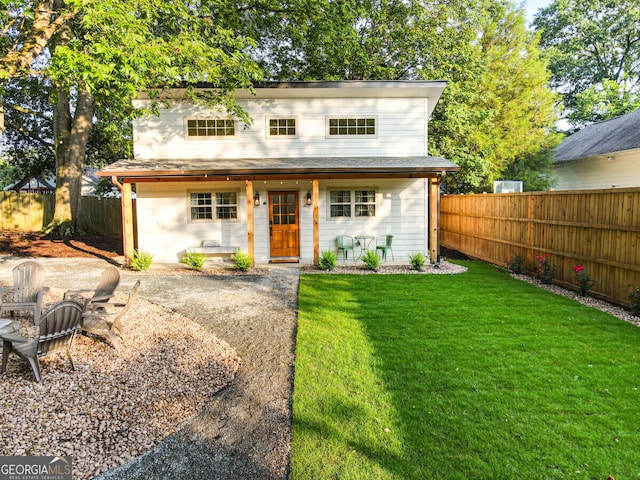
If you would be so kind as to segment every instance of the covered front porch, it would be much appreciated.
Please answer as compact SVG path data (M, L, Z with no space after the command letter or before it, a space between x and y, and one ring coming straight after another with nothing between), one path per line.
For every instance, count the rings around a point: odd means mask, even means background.
M164 197L172 196L177 209L183 209L185 193L199 189L236 190L238 203L236 223L231 225L238 231L241 226L243 239L237 236L225 246L236 244L261 262L310 262L317 264L322 250L333 246L336 236L365 234L374 236L392 233L402 223L413 226L405 242L413 242L419 247L425 247L433 264L439 260L439 187L447 173L460 168L440 157L313 158L304 159L243 159L210 161L124 160L108 166L100 175L111 177L122 191L123 249L127 258L133 257L135 244L134 231L145 230L144 224L133 225L132 191L135 183L138 202L159 202L152 190L164 189ZM331 218L339 205L330 205L334 190L347 191L351 185L355 194L374 196L372 212L356 212L361 218ZM176 237L190 226L164 226L168 235L174 229ZM184 244L183 248L196 246Z

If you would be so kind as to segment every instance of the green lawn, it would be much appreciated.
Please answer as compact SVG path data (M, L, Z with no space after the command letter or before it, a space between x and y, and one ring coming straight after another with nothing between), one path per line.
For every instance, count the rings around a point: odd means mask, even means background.
M293 407L294 414L291 478L377 479L382 478L411 479L563 479L567 478L606 479L611 474L616 480L640 478L640 329L599 311L517 280L481 262L461 262L470 268L467 273L456 275L307 275L301 277Z

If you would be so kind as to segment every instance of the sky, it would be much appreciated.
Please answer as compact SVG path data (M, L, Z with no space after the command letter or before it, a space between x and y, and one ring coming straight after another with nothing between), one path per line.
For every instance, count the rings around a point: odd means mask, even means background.
M528 26L532 23L534 15L538 12L539 9L548 6L553 0L525 0L525 9L527 24Z

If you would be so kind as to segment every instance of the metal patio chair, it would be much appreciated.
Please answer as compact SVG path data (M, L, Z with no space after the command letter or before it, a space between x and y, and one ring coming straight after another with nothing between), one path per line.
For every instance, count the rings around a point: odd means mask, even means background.
M96 302L88 309L83 313L80 328L81 331L93 334L108 340L118 352L121 348L121 342L124 338L123 318L137 299L140 286L140 281L138 280L131 291L126 304Z
M387 258L387 252L391 252L392 260L394 260L393 251L391 245L392 245L393 235L384 235L386 236L381 236L376 239L376 252L381 249L382 253L382 258L385 262Z
M41 381L41 372L39 358L60 351L65 351L74 371L75 367L70 350L77 329L81 321L84 305L72 300L64 300L55 304L42 315L39 327L39 336L34 339L11 334L0 334L3 343L1 372L5 373L9 356L12 352L30 363L37 383Z
M353 260L355 260L355 243L353 237L349 236L343 235L336 237L338 248L338 254L342 250L343 257L343 261L346 261L348 258L348 252L351 251Z
M4 302L0 303L0 313L9 312L13 313L17 311L32 311L34 315L34 322L37 327L40 323L40 319L42 312L44 295L49 291L49 287L44 286L46 272L43 266L38 262L33 260L29 260L22 263L13 268L13 286L0 288L0 297L5 294L11 292L13 293L12 301Z

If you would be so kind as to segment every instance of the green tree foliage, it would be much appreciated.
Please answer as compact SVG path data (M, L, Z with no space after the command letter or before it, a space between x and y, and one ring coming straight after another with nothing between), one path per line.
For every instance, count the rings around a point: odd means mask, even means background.
M492 181L502 178L524 181L528 190L549 188L552 184L551 167L551 156L540 153L556 145L559 141L558 135L552 132L556 117L554 110L555 96L548 87L549 73L538 48L538 38L526 29L522 10L514 7L509 2L499 3L489 2L478 17L477 30L477 42L470 42L478 66L474 74L454 77L455 85L443 96L446 101L453 95L461 100L445 103L450 112L436 111L430 133L430 139L436 153L451 159L463 168L460 173L447 179L447 189L452 192L491 191ZM455 134L451 135L452 124Z
M541 35L541 47L546 50L550 58L550 68L553 74L552 85L562 93L565 109L564 115L577 129L589 123L621 115L640 107L640 4L635 0L556 0L539 12L534 21L535 28Z
M153 91L157 89L206 81L218 88L203 99L192 93L194 99L226 107L232 113L243 116L231 93L235 87L250 87L252 81L262 78L257 65L245 51L254 44L226 26L226 19L245 13L232 1L132 0L52 0L48 1L2 0L4 8L0 14L2 37L0 41L0 67L3 91L10 78L22 78L29 73L46 77L52 86L54 139L57 180L55 222L64 222L76 217L80 188L82 168L95 121L109 118L111 126L104 129L103 135L115 130L132 115L130 100L140 91Z
M551 132L556 118L553 108L556 99L547 85L549 77L545 61L539 54L537 37L526 30L522 11L508 2L460 0L451 1L349 0L338 2L321 0L301 3L306 6L252 19L250 35L256 38L260 47L256 53L267 77L285 80L307 79L348 80L447 79L447 86L430 123L430 153L443 156L462 166L461 173L446 178L449 191L470 191L483 189L493 180L500 177L510 164L518 161L529 176L528 168L535 168L540 163L523 161L558 141Z
M54 91L47 77L29 75L8 80L4 83L5 121L5 130L2 139L2 148L5 164L1 167L2 179L0 186L22 179L25 175L34 176L45 174L46 178L55 172L55 149L53 137L54 128L53 119L54 106L52 102ZM86 152L85 165L89 165L99 167L122 158L130 158L132 154L131 133L131 122L117 112L112 113L110 106L105 104L105 108L97 108L95 114L95 124L91 131Z
M2 167L3 174L2 186L21 179L25 176L36 176L41 174L54 172L53 118L51 104L49 99L52 89L47 80L36 76L10 79L4 83L5 115L5 130L2 139L2 146L3 156L6 163Z

